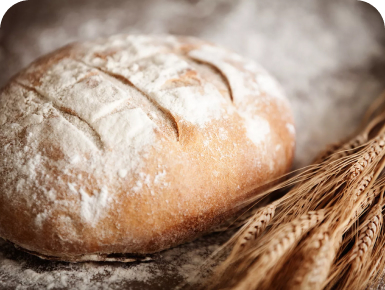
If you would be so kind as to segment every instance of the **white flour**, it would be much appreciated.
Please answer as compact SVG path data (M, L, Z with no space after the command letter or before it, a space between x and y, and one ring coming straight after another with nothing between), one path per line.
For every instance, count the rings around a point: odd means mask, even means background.
M58 262L39 261L39 259L22 253L18 253L11 244L3 243L0 238L0 287L10 287L22 290L31 289L119 289L126 287L130 289L155 289L147 285L153 284L158 285L156 289L166 289L180 285L187 279L195 281L194 277L198 272L199 266L203 264L207 256L218 247L219 243L224 242L226 237L204 237L194 244L191 243L159 254L154 262L132 263L80 263L74 264Z

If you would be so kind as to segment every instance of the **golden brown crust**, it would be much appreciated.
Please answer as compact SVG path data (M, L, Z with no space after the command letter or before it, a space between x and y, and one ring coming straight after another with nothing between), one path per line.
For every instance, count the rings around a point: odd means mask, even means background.
M31 252L70 261L82 260L84 256L103 257L112 253L146 254L169 248L197 237L229 216L250 191L289 170L293 157L294 143L293 120L286 100L275 81L261 68L235 54L193 38L133 36L118 36L105 40L71 45L38 60L13 79L3 90L0 97L0 156L0 236Z

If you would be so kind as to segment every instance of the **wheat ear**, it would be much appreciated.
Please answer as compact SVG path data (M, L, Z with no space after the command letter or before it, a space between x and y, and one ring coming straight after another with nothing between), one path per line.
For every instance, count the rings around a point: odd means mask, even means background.
M357 188L351 197L353 206L357 204L359 199L360 201L360 205L353 213L345 230L345 232L352 226L365 211L373 202L380 192L378 188L372 188L368 191L366 191L366 198L360 200L360 198L362 194L366 189L369 185L373 177L373 173L369 175L364 177L364 179L359 183Z
M364 226L360 232L357 241L352 249L348 259L352 264L352 269L355 271L362 270L363 263L372 250L375 242L377 238L383 223L382 210L382 205L376 204L369 213L368 219Z
M306 239L300 250L302 259L297 267L292 279L292 281L290 289L307 289L315 290L322 289L328 276L331 267L336 256L336 251L337 251L341 241L342 233L338 231L330 231L331 224L327 223L316 229L308 239Z
M302 261L295 271L294 278L290 288L293 289L322 289L327 285L328 281L329 272L332 266L341 243L342 236L349 223L352 218L351 216L358 211L362 203L367 197L367 195L385 165L383 160L380 165L376 170L376 173L367 177L362 179L355 191L355 194L350 194L346 197L341 199L339 204L333 204L333 220L336 222L327 223L314 230L314 232L302 245L300 251L302 254ZM346 199L351 200L352 206L346 207L344 204ZM378 210L380 214L382 207L378 207L376 213L378 217ZM360 244L363 248L365 244Z
M249 255L246 257L256 259L251 265L242 263L240 265L242 269L247 271L245 278L238 283L234 288L239 290L244 289L257 289L258 285L270 276L274 274L273 269L283 256L288 255L296 244L299 242L303 235L320 223L325 217L325 211L321 210L316 212L310 212L297 218L290 223L282 225L279 229L270 235L263 236L259 241L259 246L256 250L250 249Z
M353 202L356 202L359 198L363 191L366 189L373 178L373 173L369 173L368 175L364 176L360 183L358 185L352 196Z
M366 216L364 222L360 227L358 232L358 236L352 248L341 260L335 268L333 273L335 277L329 285L328 289L358 289L368 275L363 270L371 260L371 255L378 237L380 233L383 222L382 209L382 203L380 204L376 204Z
M377 161L383 157L384 155L385 139L383 135L379 136L373 141L368 149L368 152L364 153L362 157L354 164L350 170L349 177L349 181L353 181L365 171L365 169L375 161Z
M363 254L367 256L367 259L365 261L359 268L360 275L357 281L354 286L358 289L368 289L368 285L369 286L374 289L377 288L379 282L382 275L379 275L382 273L385 266L385 233L380 230L383 225L384 219L382 211L383 207L385 204L384 199L384 195L385 189L383 188L383 184L381 184L382 188L381 191L382 193L380 199L376 205L373 209L368 215L370 221L363 225L363 228L368 230L367 231L370 238L372 235L370 229L373 233L373 238L370 239L373 241L368 248L368 250ZM373 232L376 227L377 232ZM367 249L364 246L363 249ZM361 287L357 287L358 284ZM348 287L344 288L348 290ZM375 223L374 225L370 223ZM375 222L378 220L376 224Z
M246 250L253 246L253 243L266 228L269 223L274 216L279 200L257 210L253 216L249 220L224 246L225 248L231 245L233 245L232 251L225 261L220 265L216 271L215 276L217 277L221 276L226 269L228 267L239 259L239 256Z
M340 213L338 209L333 211L333 215L329 221L314 230L312 235L305 240L299 251L301 252L303 258L294 275L293 278L290 289L304 289L319 290L324 288L328 283L328 278L332 267L341 244L344 231L351 218L351 214L350 209L346 209L342 208ZM358 204L353 208L353 212L357 210ZM364 198L363 196L358 199L360 203ZM363 247L364 245L359 244Z
M343 258L338 261L333 267L331 271L332 274L329 278L330 281L334 281L342 277L346 271L348 266L348 261L346 260L346 256L345 252L348 247L357 235L357 228L353 226L365 212L374 202L376 198L382 190L383 182L384 177L377 181L369 191L365 193L366 198L358 199L362 194L361 193L351 198L358 204L352 212L351 216L347 225L343 231L344 237L343 242L340 248L338 256ZM367 218L369 214L367 214L363 223L359 225L358 231L362 230L364 226L366 226L368 222ZM334 282L329 283L333 285Z
M376 244L372 254L368 260L365 267L361 271L361 278L359 282L360 286L356 289L376 289L382 277L385 266L385 235L382 231L379 236Z
M381 161L376 160L375 167L370 167L376 173L371 173L367 176L363 178L362 182L357 187L354 195L344 194L347 196L343 196L341 204L342 207L346 207L346 206L354 208L354 210L352 210L352 214L344 232L346 232L357 219L373 201L375 197L384 186L384 177L378 179L383 170L385 166L385 157L379 160Z
M360 228L360 235L357 240L351 251L335 265L328 280L329 282L327 289L345 289L345 285L353 285L357 286L363 276L355 275L365 264L365 258L369 250L368 245L373 247L375 243L370 243L370 239L365 234L375 234L375 241L380 231L379 225L382 224L382 216L383 192L378 203L366 216L366 221ZM371 192L376 193L383 185L383 178L377 179L381 173L385 165L385 159L382 159L381 161L375 169L375 173L368 179L369 183L365 186L363 191L359 190L357 191L361 193L357 196L347 196L338 206L334 206L334 211L338 208L344 209L345 213L343 219L349 218L344 231L352 224L352 219L356 217L358 212L362 209L362 205L368 198L368 196ZM370 231L364 227L368 225L374 228ZM348 204L344 204L346 199L351 202L352 207ZM349 240L350 239L345 237L345 247ZM377 223L377 227L373 226ZM338 286L336 288L337 282L338 280Z
M249 247L251 242L257 239L258 236L264 231L271 220L274 216L276 208L277 208L278 202L274 202L258 210L254 215L245 225L241 230L238 237L237 241L234 246L233 251L234 255L244 249Z

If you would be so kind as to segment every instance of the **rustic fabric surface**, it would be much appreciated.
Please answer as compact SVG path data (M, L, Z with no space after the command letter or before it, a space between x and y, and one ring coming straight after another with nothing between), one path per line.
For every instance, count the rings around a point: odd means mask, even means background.
M167 33L196 36L218 43L259 62L279 80L286 91L294 111L298 136L295 168L308 164L317 152L327 144L348 136L355 129L367 107L385 87L385 30L380 14L368 4L352 0L194 0L44 0L29 0L13 6L5 15L0 31L0 86L4 85L10 77L37 57L76 40L88 39L120 33ZM89 263L75 264L44 261L17 250L9 243L0 240L0 289L67 289L166 289L172 289L194 273L210 253L229 237L228 233L208 235L194 242L157 254L152 262L127 264L111 263Z

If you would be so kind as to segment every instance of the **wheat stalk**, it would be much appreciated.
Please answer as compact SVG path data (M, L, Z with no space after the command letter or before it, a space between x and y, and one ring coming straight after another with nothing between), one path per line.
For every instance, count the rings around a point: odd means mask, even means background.
M344 232L345 232L351 228L365 212L374 202L376 198L379 194L380 190L376 188L372 189L366 193L366 198L360 202L359 207L354 211Z

